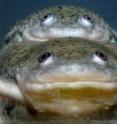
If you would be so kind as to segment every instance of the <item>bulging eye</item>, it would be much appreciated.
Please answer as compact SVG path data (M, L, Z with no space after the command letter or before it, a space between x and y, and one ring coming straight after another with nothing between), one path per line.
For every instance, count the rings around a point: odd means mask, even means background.
M47 59L51 57L51 53L47 52L42 54L41 54L38 59L39 62L42 63L46 61Z
M107 56L103 53L99 51L97 51L96 50L95 55L104 61L107 61Z
M91 23L93 23L93 19L89 16L88 15L84 15L83 18L87 21Z
M46 53L41 54L38 59L38 63L39 62L41 66L46 66L54 62L54 58L53 54L49 52L44 52Z
M50 12L49 14L47 14L43 17L41 21L43 22L41 23L45 26L50 26L54 24L57 20L57 17L56 16L51 14Z
M99 51L95 51L92 55L92 61L101 65L103 65L107 62L108 58L104 53Z
M83 26L86 27L92 27L94 22L92 17L91 17L88 15L83 15L85 16L81 16L79 19L79 23Z

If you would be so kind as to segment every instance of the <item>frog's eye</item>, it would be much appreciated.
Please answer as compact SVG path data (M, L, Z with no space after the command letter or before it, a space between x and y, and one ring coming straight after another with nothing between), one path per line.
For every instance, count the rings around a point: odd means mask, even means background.
M49 52L44 52L46 53L41 54L38 59L38 62L43 66L49 65L50 64L54 62L54 58L53 54Z
M82 26L87 27L92 27L93 26L93 22L94 22L92 18L93 17L91 17L88 15L84 15L79 18L79 22Z
M56 16L49 13L50 14L45 15L42 19L41 21L44 26L50 26L54 24L57 20L57 17Z
M106 64L104 63L107 62L108 58L104 53L99 51L95 51L92 55L92 61L101 65L102 65Z

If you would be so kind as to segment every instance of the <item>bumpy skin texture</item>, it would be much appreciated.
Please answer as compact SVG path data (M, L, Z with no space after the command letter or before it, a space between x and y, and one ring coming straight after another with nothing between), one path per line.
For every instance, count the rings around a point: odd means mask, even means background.
M81 7L69 6L58 6L54 7L46 8L45 9L38 11L35 13L29 16L24 20L17 22L17 23L6 35L3 42L8 43L11 41L20 41L18 42L27 41L36 41L38 42L47 41L54 38L67 37L79 37L88 39L94 41L103 41L116 42L117 38L117 34L116 31L112 30L110 26L100 17L97 15L86 9Z
M38 66L39 66L38 59L39 55L45 52L49 52L47 51L54 53L60 60L63 59L67 60L68 59L72 60L76 59L81 59L85 56L90 56L91 51L95 51L98 50L103 52L107 54L112 60L109 60L112 65L113 62L113 68L116 68L116 57L117 59L116 51L113 51L113 45L112 47L105 44L105 46L102 45L97 43L93 43L90 41L84 39L74 38L61 38L59 39L51 40L51 42L45 43L47 42L41 43L39 43L31 42L27 44L26 42L20 43L12 43L12 42L2 49L0 55L0 73L3 73L7 71L7 69L19 66L20 67L21 65L21 68L25 67L29 69L29 70Z
M66 39L62 39L50 40L52 41L47 43L49 44L43 43L38 43L32 42L27 44L26 42L20 43L12 43L12 42L5 47L2 51L0 57L0 70L1 76L3 76L7 79L11 79L18 82L18 86L20 86L21 90L24 95L26 99L33 107L39 111L38 105L37 105L39 101L38 100L38 92L36 95L37 97L34 97L35 92L31 91L27 92L27 88L24 84L28 84L40 82L39 80L43 78L45 73L49 74L51 75L51 79L47 79L47 82L48 81L52 79L52 82L54 82L53 77L53 73L55 77L60 71L62 75L62 76L67 72L67 68L62 70L59 69L64 65L69 68L73 66L74 64L76 69L80 64L80 67L85 67L78 71L78 73L75 69L75 74L77 74L82 73L84 69L85 71L87 68L88 74L94 69L94 73L93 71L94 76L85 79L85 81L89 80L93 81L100 81L98 82L102 84L104 80L107 85L112 82L114 82L115 84L111 84L115 87L115 89L112 88L112 91L109 89L102 91L99 90L99 94L100 92L104 95L103 97L107 98L107 102L99 97L99 99L96 97L100 102L99 103L99 107L98 104L91 104L90 109L90 110L95 109L95 110L100 108L102 109L106 106L105 103L110 106L114 104L115 106L116 102L116 84L117 77L116 79L117 71L117 57L116 52L113 51L113 49L107 47L97 43L92 42L87 40L75 38L64 38ZM49 52L53 54L55 56L54 63L45 66L40 62L39 61L39 56L45 52ZM98 50L103 53L107 56L108 60L104 65L99 65L101 64L97 62L93 62L92 59L91 54ZM84 108L83 112L85 112L85 107L89 105L88 103L86 104L87 100L81 104L81 109ZM29 75L19 75L21 74L23 69L29 72ZM45 100L46 97L42 98L40 95L41 100L45 102L46 100L48 103L48 98ZM56 108L52 111L56 113L56 111L59 113L57 109ZM98 92L94 89L93 89L93 96L95 96L94 92ZM64 107L69 107L69 104L66 103ZM70 77L70 75L74 74L74 70L70 73L69 77ZM75 95L69 97L71 98L75 99ZM105 88L103 83L101 88L101 89ZM65 115L69 114L63 112L68 112L66 111L62 111ZM17 79L17 75L18 75L22 76L21 77ZM69 78L66 81L68 84L72 77L69 81ZM54 91L51 93L55 92L56 99L59 95L56 96L56 92ZM78 115L75 113L70 113L72 115ZM58 79L58 81L62 80L63 77ZM37 75L36 73L32 74L36 69ZM92 91L92 90L88 90L86 94L90 93L88 91ZM46 83L46 80L43 82L43 80L41 81L44 83ZM51 94L48 90L47 93ZM108 92L106 94L103 92ZM61 103L59 107L61 108ZM82 105L87 105L83 107ZM22 78L24 77L26 76L26 78ZM61 112L60 110L60 114L62 114ZM88 99L90 100L88 96ZM16 69L18 68L19 70ZM24 81L25 83L22 82ZM92 85L93 87L93 82ZM107 96L109 95L110 97Z
M75 115L84 113L88 111L90 113L90 111L98 109L105 109L105 105L110 106L114 103L116 104L116 96L117 92L116 87L116 83L117 65L116 60L117 62L117 57L116 53L114 53L112 49L107 48L107 47L94 42L88 41L81 39L76 39L73 38L69 39L62 39L54 40L48 43L48 46L44 45L45 43L40 44L37 49L35 53L42 53L49 52L53 54L56 59L52 58L54 59L54 64L53 62L49 64L45 65L42 66L42 63L38 63L37 68L38 69L35 68L31 70L29 70L29 74L28 75L27 73L25 78L25 73L21 74L19 79L18 80L19 85L23 91L24 93L25 98L33 105L35 109L42 111L48 111L57 113L65 115L69 114L74 116ZM59 89L60 88L51 89L39 91L41 88L35 91L36 90L31 90L27 88L27 84L28 85L39 84L44 88L49 86L45 84L53 84L57 82L65 82L65 86L71 81L80 81L80 80L92 82L92 86L93 86L93 82L97 81L98 82L99 80L99 85L102 85L102 86L101 88L97 89L84 88L84 93L82 90L76 89L76 91L75 91L71 88L72 90L66 88L65 90ZM107 57L106 64L102 65L96 61L96 62L91 61L93 60L91 55L96 51L100 51L100 52L105 54ZM70 111L69 110L70 108L69 103L77 108L77 104L76 106L70 101L69 100L73 98L74 99L78 99L78 106L82 106L81 107L81 111L70 112L72 111L72 107ZM112 90L106 90L102 89L107 85L103 86L102 84L103 82L106 84L106 82L110 83L110 85L113 81L115 85L113 85L116 89L112 88ZM90 107L90 105L87 101L87 96L90 102L90 98L94 100L95 101ZM86 77L78 76L85 72L86 71ZM93 72L91 77L87 77L87 75L90 75L90 72ZM83 98L84 96L84 102L82 102L83 101L78 97ZM34 63L35 63L35 59L33 58ZM31 57L31 53L30 52L30 56L29 59ZM82 110L83 106L85 110ZM50 108L47 107L50 105ZM87 107L88 105L88 110L87 109L86 105ZM39 86L37 85L37 86L35 89ZM57 104L56 100L58 100ZM33 55L35 55L34 52ZM80 105L80 99L81 103ZM97 74L100 73L99 75ZM24 75L24 80L23 78ZM72 94L71 96L69 95ZM105 99L107 100L102 100ZM96 102L97 104L94 103Z

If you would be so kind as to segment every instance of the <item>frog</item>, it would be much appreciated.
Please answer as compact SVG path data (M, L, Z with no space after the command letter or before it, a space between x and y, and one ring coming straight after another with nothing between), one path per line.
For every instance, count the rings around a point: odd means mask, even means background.
M58 6L48 7L38 11L28 16L24 19L20 21L17 22L15 26L13 26L10 30L5 36L3 42L5 45L11 41L16 42L16 41L19 42L25 41L30 42L30 41L41 42L50 41L51 39L69 37L75 37L84 38L92 41L101 42L105 41L113 43L116 43L117 39L117 34L116 30L112 29L104 20L104 19L93 12L85 8L78 6L70 6L65 5L61 6Z
M108 109L117 104L117 68L117 55L114 50L96 42L80 38L57 38L59 39L54 39L47 43L45 42L41 43L37 42L31 42L28 44L25 42L17 42L14 44L13 42L5 47L0 56L0 96L5 99L9 99L10 103L15 103L23 106L27 108L32 108L37 111L37 113L43 114L45 115L49 113L60 116L75 117L79 117L79 115L85 116L84 115L93 113L97 111Z

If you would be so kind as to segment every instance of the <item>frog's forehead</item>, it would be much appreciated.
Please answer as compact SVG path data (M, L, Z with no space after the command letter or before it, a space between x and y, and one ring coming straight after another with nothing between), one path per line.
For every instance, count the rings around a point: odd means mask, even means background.
M64 18L64 16L74 17L74 16L78 15L82 15L88 13L90 14L92 12L90 11L85 8L77 6L78 7L74 6L53 6L55 7L50 7L46 8L41 11L42 14L45 14L50 12L51 14L51 12L56 14L59 15Z
M70 59L74 58L75 59L84 57L82 56L86 56L90 55L90 53L97 51L97 50L102 52L114 59L116 60L117 57L116 52L117 51L113 51L114 47L112 47L97 43L84 39L78 38L57 38L59 39L49 40L51 41L47 43L47 42L40 43L30 42L27 45L27 42L19 43L12 43L7 47L6 45L7 50L6 53L15 53L11 55L15 56L13 58L16 56L20 56L21 54L21 58L23 56L27 56L27 58L34 57L36 55L42 54L43 53L48 52L52 53L58 57L66 59Z
M112 49L108 49L108 47L102 45L94 42L92 42L88 40L77 38L59 38L61 39L50 40L52 41L47 43L49 44L47 46L46 43L39 44L41 45L37 47L41 48L40 49L42 54L45 51L51 52L58 56L61 56L59 57L68 59L72 58L76 59L78 58L82 58L84 56L89 56L90 54L91 53L97 51L97 50L102 52L109 56L115 56L116 56L113 51ZM117 57L113 57L115 58Z

